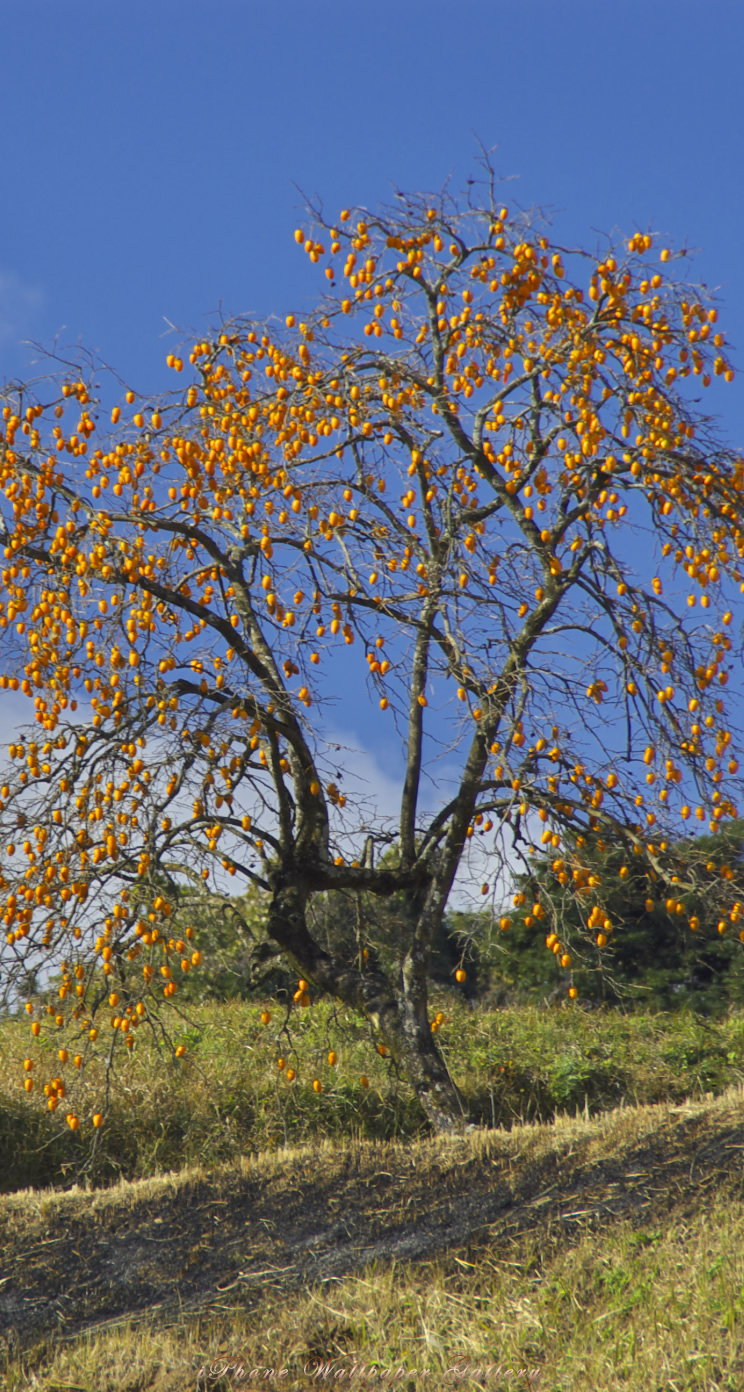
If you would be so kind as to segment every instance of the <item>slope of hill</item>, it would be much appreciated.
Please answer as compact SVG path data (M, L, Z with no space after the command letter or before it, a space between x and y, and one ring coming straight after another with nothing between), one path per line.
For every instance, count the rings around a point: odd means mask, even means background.
M8 1388L160 1389L318 1385L317 1360L405 1369L396 1385L416 1388L448 1381L495 1387L507 1366L533 1369L521 1379L547 1387L734 1389L744 1385L744 1242L741 1232L744 1092L732 1089L722 1097L678 1106L623 1108L594 1120L578 1118L411 1144L326 1143L268 1154L210 1171L193 1169L98 1191L24 1191L0 1198L0 1332ZM680 1293L692 1271L689 1253L665 1277L660 1248L672 1241L682 1252L712 1224L724 1245L707 1265L723 1273L714 1297L690 1329ZM422 1311L436 1290L441 1297L437 1328ZM579 1283L569 1290L564 1264L579 1260ZM632 1324L637 1348L630 1356L624 1342ZM599 1349L607 1367L593 1366L591 1348ZM275 1368L274 1380L250 1370ZM462 1318L452 1322L453 1299Z

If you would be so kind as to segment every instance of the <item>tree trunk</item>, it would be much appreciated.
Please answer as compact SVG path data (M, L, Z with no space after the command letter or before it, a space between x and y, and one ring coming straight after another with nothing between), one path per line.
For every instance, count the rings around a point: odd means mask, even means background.
M407 1056L406 1071L433 1128L438 1131L451 1131L463 1128L466 1117L463 1101L453 1082L436 1042L429 1019L428 989L432 941L441 921L430 910L430 887L422 887L421 891L404 896L406 911L406 950L401 962L399 1000L403 1036Z
M465 1108L436 1043L425 1007L422 1020L420 1009L412 1010L408 1002L404 1001L395 1051L396 1057L411 1084L433 1130L440 1132L451 1132L462 1130L467 1119Z
M401 974L400 990L395 993L382 970L372 965L362 971L336 961L315 942L307 928L305 909L306 897L295 878L292 884L275 885L268 917L268 933L294 961L302 975L326 992L362 1013L370 1022L381 1041L387 1046L411 1085L434 1131L452 1132L463 1128L466 1118L464 1106L435 1041L428 1018L425 954L408 952Z

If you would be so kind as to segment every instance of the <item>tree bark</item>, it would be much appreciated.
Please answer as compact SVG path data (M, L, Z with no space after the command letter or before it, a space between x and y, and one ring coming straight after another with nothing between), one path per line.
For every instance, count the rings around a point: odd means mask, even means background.
M299 875L275 883L268 918L268 933L292 959L303 976L320 988L363 1014L404 1072L433 1130L444 1133L463 1129L467 1117L463 1102L437 1046L428 1017L426 966L428 959L425 949L406 954L399 989L395 991L382 971L372 964L363 971L337 962L316 942L308 930L306 918L307 892L303 890Z

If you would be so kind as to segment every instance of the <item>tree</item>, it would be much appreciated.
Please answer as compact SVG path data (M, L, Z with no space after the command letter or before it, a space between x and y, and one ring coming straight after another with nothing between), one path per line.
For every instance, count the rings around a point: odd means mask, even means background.
M621 844L580 849L567 840L562 861L571 865L570 882L561 885L552 856L541 856L520 878L516 894L547 904L554 933L576 939L586 913L581 904L596 898L596 886L600 884L604 918L597 936L603 941L575 954L572 975L581 996L596 1001L639 1003L665 1009L691 1005L706 1012L742 1002L742 958L739 939L731 940L729 915L730 881L741 875L744 822L728 821L718 835L681 838L670 845L667 854L670 872L674 862L680 891L658 897L658 882L634 856L632 861ZM557 970L542 941L518 919L509 940L515 984L521 995L556 991ZM680 917L689 931L679 932Z
M191 928L202 958L198 971L183 972L178 992L180 1001L249 999L280 991L289 999L294 988L290 969L279 961L278 948L267 938L265 897L252 885L245 893L231 899L202 890L180 892L176 901L172 937L179 938Z
M33 699L35 726L16 737L2 799L5 974L61 962L60 998L31 1028L80 1036L79 1059L104 1041L133 1047L138 1024L200 959L188 935L170 931L180 898L200 886L217 895L256 884L268 898L267 934L299 973L298 1000L326 991L359 1011L408 1076L434 1128L458 1125L462 1107L428 1020L427 965L459 868L485 857L484 894L500 900L509 874L549 845L557 884L578 893L582 913L556 945L570 995L571 934L591 943L607 932L601 886L560 852L613 842L674 906L704 888L706 871L668 856L678 818L709 822L711 834L737 813L733 715L723 691L732 672L731 597L742 582L742 460L722 443L700 404L701 388L733 377L710 295L682 280L687 262L642 233L592 254L555 246L542 223L501 207L491 174L460 205L450 197L398 196L392 210L343 212L331 227L317 208L295 238L328 279L316 312L277 326L236 319L192 347L188 385L155 402L129 391L103 424L101 378L93 363L58 364L47 380L7 389L2 444L4 685ZM341 789L336 756L324 739L323 704L353 668L352 702L380 706L399 733L405 763L396 825ZM334 893L396 901L402 913L387 957L362 935L349 954L314 929L313 901ZM527 928L551 929L551 896L519 905ZM443 751L450 780L431 809L422 786ZM730 883L726 928L741 918L739 873Z
M365 950L372 953L387 975L395 976L401 940L408 916L406 891L402 890L382 898L369 892L334 891L316 896L308 912L313 934L333 956L353 961ZM478 953L475 941L482 925L476 922L477 915L454 911L444 915L429 946L428 959L429 983L452 988L454 983L466 998L473 999L478 977ZM398 847L392 847L381 856L381 865L394 868L399 865Z

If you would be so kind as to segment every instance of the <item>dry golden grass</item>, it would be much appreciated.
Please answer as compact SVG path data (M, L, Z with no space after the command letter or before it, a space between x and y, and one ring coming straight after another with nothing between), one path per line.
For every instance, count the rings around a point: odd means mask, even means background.
M594 1119L576 1118L409 1144L331 1141L267 1153L208 1172L199 1168L92 1192L23 1191L0 1200L4 1283L0 1288L7 1343L5 1377L8 1391L177 1392L190 1388L269 1387L270 1381L250 1375L254 1367L288 1368L280 1387L319 1385L304 1369L317 1359L405 1368L398 1386L414 1389L458 1384L446 1371L461 1363L460 1387L518 1386L497 1376L492 1365L538 1369L535 1385L556 1392L593 1388L600 1392L740 1392L744 1382L744 1236L741 1158L744 1151L744 1093L737 1089L697 1103L621 1109Z

